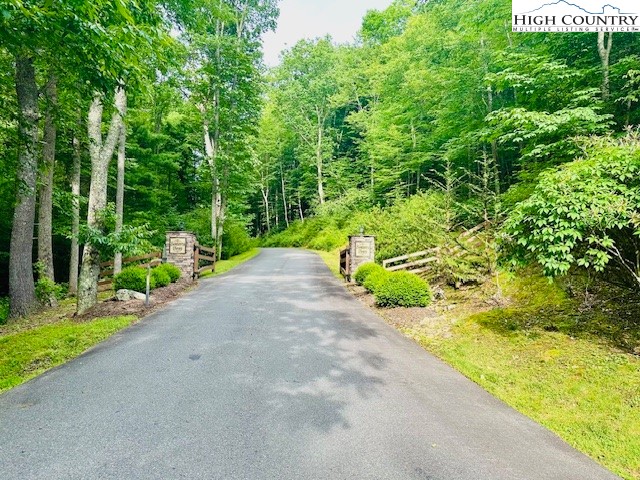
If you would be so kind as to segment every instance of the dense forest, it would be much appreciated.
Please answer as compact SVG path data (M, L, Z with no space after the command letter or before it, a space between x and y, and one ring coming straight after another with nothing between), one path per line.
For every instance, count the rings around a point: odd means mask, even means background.
M100 261L162 247L166 230L194 230L203 245L215 245L223 258L248 250L260 236L266 245L291 245L333 250L362 227L379 238L378 259L454 242L461 230L485 225L485 252L447 263L440 274L458 284L492 272L499 263L538 262L551 277L578 268L596 271L628 288L640 288L640 206L638 138L640 87L639 36L629 33L511 33L511 2L504 0L396 0L386 11L369 11L354 44L337 45L329 38L304 40L282 54L280 65L269 70L262 63L261 36L276 26L277 0L201 0L62 2L8 0L0 5L0 185L0 276L2 293L10 295L12 315L24 315L49 298L48 282L66 283L81 312L95 303Z

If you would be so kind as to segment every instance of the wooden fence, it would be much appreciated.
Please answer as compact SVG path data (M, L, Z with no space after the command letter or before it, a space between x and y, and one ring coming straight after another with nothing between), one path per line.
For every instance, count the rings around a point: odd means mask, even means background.
M340 272L345 278L349 279L351 274L350 269L351 264L350 257L350 249L348 245L346 248L340 251Z
M196 243L194 249L194 278L206 272L215 272L216 256L216 252L215 248L204 247ZM209 264L207 265L201 266L201 262L205 262ZM209 255L205 255L208 253ZM205 254L201 253L204 252Z
M430 268L431 264L439 262L442 255L449 256L460 257L470 250L479 247L479 234L484 228L486 224L483 223L471 229L465 231L458 236L456 245L451 248L442 248L438 247L393 258L388 259L383 261L383 267L389 271L398 271L402 270L417 274L427 272Z
M161 262L162 252L154 252L154 253L126 258L122 260L122 267L131 266L131 264L135 264L144 268L157 265ZM113 287L114 261L100 263L101 270L98 285L98 291L104 291L109 290Z
M429 264L439 261L438 253L440 252L440 247L413 253L389 259L383 261L383 267L389 271L397 271L404 270L413 273L423 273L429 269Z

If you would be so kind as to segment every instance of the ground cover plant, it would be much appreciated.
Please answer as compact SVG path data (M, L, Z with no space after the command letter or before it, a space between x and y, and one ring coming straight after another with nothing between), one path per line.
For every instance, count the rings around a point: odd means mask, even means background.
M591 304L585 305L585 296L573 296L571 284L551 283L540 275L529 271L527 276L503 278L505 294L510 300L506 306L492 308L479 297L477 292L450 292L450 301L457 309L446 312L427 326L402 326L403 332L505 402L559 434L566 441L626 479L640 479L640 410L638 406L640 387L640 338L637 318L638 304L612 304L606 298L611 291L599 297L593 295L586 299Z
M24 382L55 366L63 363L79 355L92 346L102 341L122 329L132 324L136 317L121 317L97 319L88 322L78 323L68 320L54 324L40 326L27 330L0 336L0 392L7 390Z

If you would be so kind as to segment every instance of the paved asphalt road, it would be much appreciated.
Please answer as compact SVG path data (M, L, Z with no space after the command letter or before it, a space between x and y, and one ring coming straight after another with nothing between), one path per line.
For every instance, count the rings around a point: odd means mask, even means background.
M537 479L580 480L617 478L546 430L512 410L396 332L349 295L331 275L319 257L301 250L268 250L230 273L201 283L203 287L68 364L0 396L0 480L50 479L331 479Z

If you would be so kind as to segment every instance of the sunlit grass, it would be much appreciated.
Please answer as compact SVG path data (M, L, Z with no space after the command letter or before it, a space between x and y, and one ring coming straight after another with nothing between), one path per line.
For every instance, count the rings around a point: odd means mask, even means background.
M576 305L557 287L539 278L517 279L507 282L506 291L514 294L515 302L509 306L479 313L451 315L445 321L453 323L445 335L434 334L436 330L419 327L403 328L404 332L487 390L510 405L560 435L564 440L624 478L640 480L640 358L613 346L607 337L594 335L592 321L581 323L588 331L580 332L581 321L576 319Z
M40 326L24 331L0 336L0 392L10 389L36 376L81 354L91 347L130 325L137 320L135 316L96 319L90 322L78 323L68 320L53 324Z
M249 260L254 257L260 253L260 248L255 248L236 256L230 258L226 260L222 260L216 263L216 268L215 272L207 272L199 277L201 278L205 278L213 276L220 275L232 269Z

